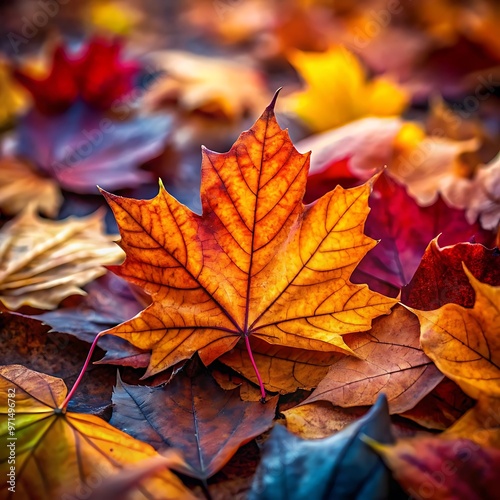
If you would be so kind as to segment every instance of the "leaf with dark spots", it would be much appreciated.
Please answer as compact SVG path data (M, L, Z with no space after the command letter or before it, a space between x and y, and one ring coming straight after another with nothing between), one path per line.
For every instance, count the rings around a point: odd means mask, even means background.
M402 498L388 471L378 456L361 438L366 435L373 439L388 444L393 442L386 398L381 395L377 402L367 414L335 435L324 439L304 440L295 436L280 425L275 427L265 445L262 459L257 471L248 500L302 500L307 498L344 500L351 499L365 500L390 498L395 499Z
M175 447L182 451L187 463L193 468L195 477L206 479L221 469L241 446L267 430L272 424L278 398L273 398L265 403L241 401L238 389L226 391L220 388L198 361L189 365L166 385L154 388L128 385L118 380L113 396L114 410L110 423L137 438L150 444L156 448Z

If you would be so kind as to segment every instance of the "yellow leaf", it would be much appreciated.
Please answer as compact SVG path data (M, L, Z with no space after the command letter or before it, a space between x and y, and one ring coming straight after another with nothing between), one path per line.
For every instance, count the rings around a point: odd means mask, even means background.
M122 470L125 466L138 463L158 455L151 446L133 438L113 427L97 416L67 412L62 407L67 391L64 382L60 379L30 370L20 365L0 366L0 413L2 417L0 424L0 433L4 444L0 451L0 468L2 479L0 490L3 499L9 495L7 488L14 487L15 492L11 498L34 498L46 500L79 494L89 496L93 489L99 486L110 476ZM177 477L167 470L159 472L131 492L131 498L143 499L194 498ZM169 465L179 465L182 461L178 454L171 458ZM14 486L7 481L10 468L14 467Z
M9 309L17 309L23 305L28 305L42 309L53 309L65 298L74 294L86 294L80 287L107 272L102 266L119 262L123 257L123 253L113 242L113 237L105 234L103 226L103 211L84 218L71 217L62 221L51 221L42 219L36 215L33 205L29 205L20 215L3 227L0 233L0 299Z
M433 311L411 310L418 316L421 326L421 344L424 351L447 377L453 380L472 398L491 397L500 398L500 287L494 287L478 281L464 266L465 271L476 294L474 307L470 309L451 303Z
M387 79L381 78L369 81L360 62L352 53L341 47L334 47L323 53L309 53L297 51L290 53L289 60L304 80L307 89L289 97L289 107L299 115L313 131L318 132L334 128L357 119L368 116L389 116L398 115L403 112L408 102L408 97L407 93Z
M11 124L15 116L24 110L27 106L29 99L28 95L21 86L16 83L12 78L9 65L0 59L0 129Z

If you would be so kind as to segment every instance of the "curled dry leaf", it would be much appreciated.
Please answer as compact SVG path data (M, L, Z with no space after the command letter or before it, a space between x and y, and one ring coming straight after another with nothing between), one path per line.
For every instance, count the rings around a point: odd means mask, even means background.
M368 332L350 336L349 345L357 357L345 357L331 365L328 373L305 403L320 401L328 401L335 405L345 407L361 406L374 404L379 394L383 392L387 396L391 413L399 413L409 410L435 387L444 377L419 347L419 324L415 317L403 307L397 305L390 315L375 320L372 329Z
M84 218L71 217L62 221L51 221L40 218L35 212L33 206L28 206L25 211L3 227L0 233L0 301L10 309L16 310L23 305L28 305L42 309L53 309L65 298L71 295L85 293L80 287L107 272L102 266L119 262L123 257L123 253L113 242L114 237L104 234L103 225L103 213L99 212Z
M290 53L289 60L305 81L307 89L289 97L289 107L298 114L312 130L318 132L331 129L366 116L392 116L401 114L408 103L408 95L404 90L385 78L377 78L369 82L365 71L359 60L345 48L339 46L331 48L324 53L295 51Z
M119 380L113 394L114 409L111 424L152 445L159 450L166 447L181 449L187 462L192 468L191 475L205 480L221 469L240 447L271 427L275 414L277 397L264 403L241 401L238 389L226 391L220 388L199 361L187 366L166 385L155 388L128 385Z
M0 207L1 211L8 215L15 215L25 209L28 204L34 204L34 209L47 216L52 217L56 216L62 203L63 199L57 182L49 178L39 174L26 162L12 157L0 158Z
M424 127L414 122L406 122L398 118L377 118L372 117L360 120L331 131L316 135L302 141L298 145L299 150L311 149L318 152L312 159L311 174L323 179L333 178L340 163L344 162L347 173L360 181L367 180L386 166L388 175L403 185L411 196L421 207L433 206L440 194L446 203L454 207L465 209L469 223L474 222L479 214L483 214L482 224L485 229L493 229L498 216L497 169L495 162L488 168L479 169L475 175L462 159L462 154L474 152L479 148L479 139L475 137L465 140L456 140L426 134Z
M4 446L0 452L0 468L3 478L7 477L11 467L8 462L11 449L15 449L16 470L15 485L15 494L10 495L8 481L2 480L0 492L3 498L29 498L35 491L41 500L47 500L72 495L76 491L85 491L89 494L89 484L100 483L107 477L120 471L127 466L158 455L152 447L131 437L115 428L96 416L68 412L62 407L68 390L61 379L30 370L20 365L0 366L0 391L3 396L0 405L0 413L4 417L0 425L0 433L4 439L13 435L17 438L14 447ZM194 498L178 478L168 470L160 471L128 493L135 499ZM15 394L16 407L15 426L8 418L7 394ZM177 457L177 464L182 461Z
M371 183L349 190L338 187L311 205L302 205L310 157L297 152L285 131L280 128L274 116L274 100L251 129L241 135L229 152L222 154L203 149L201 198L204 214L197 215L174 199L161 185L159 194L153 200L134 200L105 193L117 220L122 238L121 245L127 256L123 266L112 268L118 275L141 287L152 296L153 303L135 318L105 332L125 338L137 347L153 351L147 375L157 373L198 352L206 366L234 347L241 338L251 354L251 339L257 338L272 344L319 351L351 351L342 338L344 334L369 330L373 318L388 313L396 301L371 291L366 285L354 285L348 280L360 260L376 243L364 235L363 228L368 211L367 201L371 188Z
M454 304L446 304L435 311L422 311L411 309L419 318L421 325L421 345L425 352L445 375L456 382L471 398L478 399L485 396L499 398L500 394L500 288L481 283L465 267L465 272L476 295L474 307L470 309Z
M460 158L463 153L476 151L480 145L477 138L461 141L456 141L442 137L434 136L426 134L424 127L416 123L409 122L404 124L396 137L393 146L393 157L388 166L388 171L392 177L406 186L409 194L422 206L429 206L436 202L439 194L443 196L444 200L448 202L448 191L455 181L464 175L463 168Z

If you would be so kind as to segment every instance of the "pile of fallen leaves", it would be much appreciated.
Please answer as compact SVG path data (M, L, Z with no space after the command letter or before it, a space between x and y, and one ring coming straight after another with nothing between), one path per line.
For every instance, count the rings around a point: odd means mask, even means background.
M301 43L280 23L265 28L274 35L273 52L251 49L255 60L298 71L304 86L269 100L270 71L235 60L161 50L145 58L125 58L123 41L99 36L75 50L58 41L45 62L1 63L0 90L6 103L0 162L0 357L1 498L118 498L383 499L494 499L500 466L500 139L485 122L451 108L444 99L433 96L423 119L412 105L425 92L384 73L374 75L345 41L346 33L365 25L364 13L347 4L337 14L343 28L330 26L322 48ZM486 27L465 24L466 15L457 6L455 31L444 32L429 1L419 11L407 6L405 22L427 24L422 33L450 50L466 43L486 45ZM247 43L253 32L239 29L240 14L221 1L216 6L225 23L213 23L211 35ZM334 8L327 2L297 2L283 23L310 23L316 8L324 13ZM258 118L224 154L202 147L201 170L193 153L201 140L223 145L252 118ZM194 27L208 6L188 3L183 21ZM240 8L256 8L273 16L275 6L253 1ZM301 138L294 146L282 120ZM91 10L107 26L107 10ZM398 32L393 20L382 38Z

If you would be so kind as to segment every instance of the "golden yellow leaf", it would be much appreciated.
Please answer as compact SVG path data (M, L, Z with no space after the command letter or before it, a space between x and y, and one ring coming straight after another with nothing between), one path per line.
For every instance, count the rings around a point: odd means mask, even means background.
M24 110L27 106L29 101L29 97L26 91L12 78L10 68L8 64L0 59L0 129L11 124L16 115Z
M486 397L500 398L500 287L494 287L478 281L464 266L464 269L475 292L476 296L474 307L470 309L451 303L433 311L422 311L411 309L418 317L421 325L421 344L424 351L444 374L458 384L466 394L475 399Z
M112 0L106 0L104 1L92 1L88 7L87 16L92 27L112 33L122 35L130 34L141 15L140 11L134 8L129 4Z
M0 434L4 443L0 451L0 470L3 479L0 488L2 498L7 498L12 491L9 487L15 487L11 498L36 498L42 500L62 498L66 495L88 495L110 476L121 471L124 467L158 455L151 446L133 438L113 427L97 416L65 412L64 403L67 391L64 382L60 379L30 370L20 365L0 366L0 413L3 417L0 423ZM130 493L130 498L145 499L154 498L160 500L171 498L189 499L193 497L177 477L167 470L157 473ZM179 465L183 462L178 455L174 455L168 465ZM14 467L14 486L7 481L10 468Z
M119 262L123 257L123 253L113 242L113 236L105 235L103 224L103 211L84 218L71 217L62 221L51 221L39 218L31 204L13 220L4 226L0 232L0 301L11 309L17 309L23 305L28 305L42 309L53 309L65 298L74 294L86 294L80 287L107 272L102 266Z
M138 347L153 350L147 375L152 375L198 352L207 365L231 349L242 339L250 353L250 338L257 338L271 344L321 351L350 350L341 337L345 334L368 330L374 317L388 313L396 301L371 291L366 285L353 285L349 279L358 262L376 243L363 234L371 183L348 190L339 187L307 207L302 204L309 164L309 154L301 154L296 151L286 131L280 128L274 117L274 100L251 129L242 134L228 153L221 154L203 149L201 198L204 214L196 215L168 194L161 184L159 193L153 200L136 200L105 194L117 220L122 238L120 243L127 256L123 266L112 268L116 273L142 288L151 295L153 303L135 318L105 332L124 338Z
M402 114L408 102L408 94L395 84L384 78L379 78L369 81L360 61L354 55L344 48L340 47L332 47L325 53L309 53L297 51L290 53L289 60L304 80L307 89L289 97L289 107L299 115L313 131L318 132L338 127L347 123L363 117L372 116L390 116Z
M34 209L47 216L51 217L55 217L62 203L63 199L58 185L54 180L44 176L39 175L26 163L18 159L6 157L0 159L0 209L8 215L15 215L25 209L28 204L34 204Z

